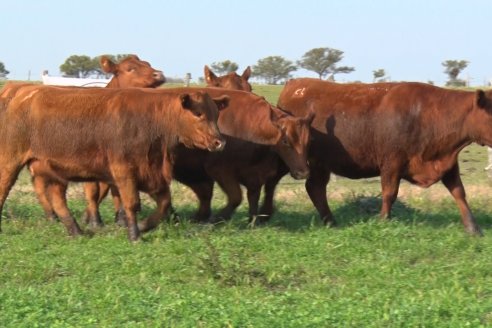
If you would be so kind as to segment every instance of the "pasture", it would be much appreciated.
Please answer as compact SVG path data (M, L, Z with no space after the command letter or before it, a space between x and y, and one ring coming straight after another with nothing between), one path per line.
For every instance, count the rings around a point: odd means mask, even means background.
M482 239L464 234L457 207L445 188L439 184L423 190L403 182L390 222L379 222L378 213L381 204L379 179L350 180L338 177L329 184L329 200L340 227L329 229L324 227L304 190L303 184L288 177L283 179L276 195L277 212L269 223L253 228L249 227L245 201L230 222L214 225L199 225L188 221L196 206L193 193L179 183L173 183L173 201L180 217L178 222L168 222L144 236L141 242L132 245L127 241L126 230L114 226L111 200L106 199L100 211L107 226L93 232L86 226L87 236L69 239L62 225L46 222L32 189L28 173L23 171L5 205L0 238L0 327L360 327L492 327L492 203L489 198L492 188L486 173L486 148L473 145L464 149L460 156L461 172L472 210L485 235ZM79 219L85 206L82 186L72 183L68 196L70 208ZM274 104L282 87L253 85L253 90ZM224 204L224 197L217 186L213 203L215 211ZM153 202L143 195L142 217L152 210Z

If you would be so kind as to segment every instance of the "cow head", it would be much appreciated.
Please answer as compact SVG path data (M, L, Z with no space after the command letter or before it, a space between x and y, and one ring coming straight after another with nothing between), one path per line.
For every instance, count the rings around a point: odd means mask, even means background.
M310 126L314 118L314 111L310 111L306 116L301 118L292 116L275 108L272 108L271 113L271 119L273 124L278 127L281 133L279 138L274 148L289 168L292 177L296 179L306 179L309 175L309 169L307 160L310 135Z
M249 65L245 70L241 76L234 72L229 73L226 75L218 77L211 71L209 67L205 65L204 69L204 73L207 86L212 87L219 87L234 90L241 90L251 92L252 88L248 81L251 74L251 70Z
M221 135L217 126L218 115L218 111L227 107L229 103L229 96L223 96L215 98L211 98L207 93L199 92L189 94L187 93L179 95L180 103L183 110L180 122L179 130L180 134L179 141L189 148L195 147L212 151L219 151L223 149L225 145L225 140Z
M475 114L471 116L474 120L470 124L474 141L482 145L486 145L492 148L492 90L482 91L484 90L477 90L475 93Z
M110 73L114 75L107 87L120 88L134 87L153 88L157 87L165 83L165 78L162 72L151 67L151 66L148 62L140 60L136 55L131 55L119 62L120 63L115 63L106 56L100 56L100 66L105 73Z

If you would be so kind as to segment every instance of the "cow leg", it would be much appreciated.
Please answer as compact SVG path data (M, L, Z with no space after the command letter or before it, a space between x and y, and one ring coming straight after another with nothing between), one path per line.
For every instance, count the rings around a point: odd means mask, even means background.
M251 225L254 226L257 221L258 210L258 206L261 190L261 185L253 186L252 187L251 185L247 187L247 196L249 207L249 214Z
M125 212L127 219L128 238L130 241L134 241L138 240L140 235L139 230L137 224L136 214L140 209L140 201L137 187L135 182L132 178L132 174L127 170L118 168L118 175L114 177L115 184L118 189Z
M111 192L113 204L115 211L115 223L120 226L122 227L126 227L127 225L127 219L125 210L122 204L122 202L120 194L117 187L107 185L108 189L112 191ZM105 197L101 197L101 201ZM107 189L106 192L107 194Z
M225 220L229 220L235 210L240 204L242 200L242 193L239 182L230 174L228 176L226 172L224 172L217 181L219 185L226 195L227 197L227 202L226 206L219 211L214 220L215 221Z
M306 181L305 186L308 194L313 204L317 210L319 214L325 225L330 226L335 226L336 222L333 217L333 215L328 205L326 190L328 182L329 182L330 174L327 170L322 167L312 167L310 170L310 175Z
M51 198L51 203L55 212L65 227L67 231L70 236L74 236L81 235L82 231L76 221L71 214L67 206L66 194L67 184L57 183L51 183L47 185L47 189Z
M381 175L382 197L382 206L380 214L381 219L386 220L391 216L391 210L393 205L396 200L398 194L400 182L400 177L394 172L398 172L395 170L381 170Z
M100 194L99 185L97 182L91 182L89 183L84 183L84 189L85 197L87 202L87 206L84 214L83 219L86 224L90 224L93 227L102 227L104 224L101 218L99 211L99 192Z
M194 215L193 220L200 222L205 222L209 220L211 216L211 203L213 194L214 180L209 180L187 185L192 189L196 195L199 202L199 206L197 211Z
M279 166L277 173L274 177L268 179L264 186L264 191L265 191L262 205L259 212L262 217L262 220L268 220L274 212L274 195L276 187L280 181L289 171L286 165L282 162Z
M51 204L51 202L48 196L47 183L46 179L42 177L38 176L33 176L32 179L34 190L42 207L45 214L46 219L51 222L54 222L58 219Z
M166 185L166 189L161 191L158 193L152 195L152 197L156 202L157 207L155 211L147 218L139 222L138 227L141 232L145 232L153 229L157 227L161 221L162 221L166 218L171 207L171 196L169 186Z
M466 195L464 187L462 181L460 177L459 169L459 165L455 164L452 169L443 176L442 181L451 194L455 200L457 204L461 214L462 222L466 231L473 235L483 236L482 232L480 228L476 222L472 214L468 204L466 200Z
M1 223L1 218L4 204L9 192L14 184L22 167L22 164L17 166L12 166L8 167L4 166L0 172L0 232L2 232Z

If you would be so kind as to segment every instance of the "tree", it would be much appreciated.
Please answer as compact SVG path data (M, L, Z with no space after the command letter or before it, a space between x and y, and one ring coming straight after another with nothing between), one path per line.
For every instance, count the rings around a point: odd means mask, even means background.
M464 86L466 85L466 81L459 79L458 80L458 76L461 72L463 70L467 67L469 62L464 60L447 60L442 63L442 64L445 68L445 72L448 76L449 80L446 82L446 86Z
M373 71L373 81L376 82L383 82L385 81L384 77L386 74L385 70L383 69L378 69Z
M60 66L60 70L64 75L72 77L76 77L80 78L87 77L92 74L97 72L99 68L99 63L96 64L96 62L88 56L84 55L73 55L66 59L65 63Z
M291 71L292 72L298 69L291 61L287 60L280 56L270 56L263 59L258 60L257 65L253 66L253 76L259 77L265 79L268 84L276 84L281 80L289 79Z
M344 66L340 67L337 67L337 63L343 59L343 51L331 48L314 48L307 52L303 55L302 59L297 62L299 66L307 70L316 72L319 76L320 80L330 74L331 74L330 79L334 80L334 75L340 73L349 73L355 70L353 67Z
M235 72L238 68L238 64L229 60L224 60L226 61L212 63L210 66L214 72L218 75L224 75L231 72Z
M0 62L0 78L4 78L10 73L8 70L7 71L3 62Z

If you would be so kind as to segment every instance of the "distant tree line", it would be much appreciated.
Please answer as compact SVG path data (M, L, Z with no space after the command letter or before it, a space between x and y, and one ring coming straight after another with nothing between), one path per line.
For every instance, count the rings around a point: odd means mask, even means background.
M311 49L307 52L295 63L280 56L269 56L259 60L252 68L252 76L264 81L268 84L275 84L282 83L291 78L291 74L299 68L302 68L316 73L320 79L327 79L335 82L335 74L347 74L355 71L355 67L343 66L339 65L343 58L344 52L337 49L325 47ZM60 70L64 76L84 78L90 76L108 76L101 69L99 65L99 56L92 58L86 55L70 55L60 67ZM447 60L441 63L445 68L444 73L448 75L448 80L445 86L465 86L468 82L457 77L468 66L469 62L465 60ZM232 72L235 72L238 68L238 64L229 60L217 62L213 62L210 66L215 73L222 75ZM389 80L385 69L377 69L373 71L373 82L384 82ZM10 72L6 69L4 64L0 61L0 78L5 78ZM108 55L113 61L118 62L128 56L128 54L119 54L115 55ZM179 82L183 81L179 78Z

